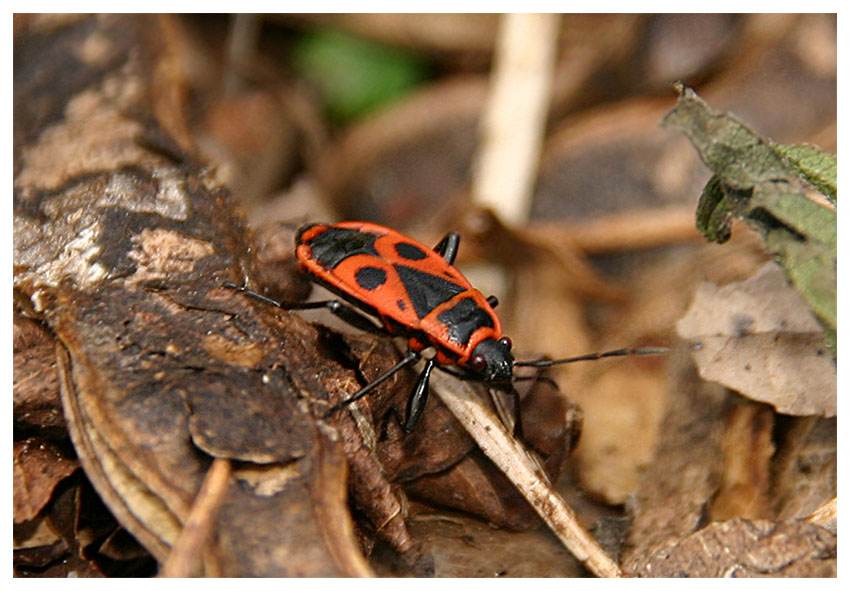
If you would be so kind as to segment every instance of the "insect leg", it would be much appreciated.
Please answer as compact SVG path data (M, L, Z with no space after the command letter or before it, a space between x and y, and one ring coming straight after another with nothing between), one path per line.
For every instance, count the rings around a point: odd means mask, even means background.
M417 423L425 407L429 392L429 381L431 372L435 365L436 361L433 357L427 361L420 375L416 385L408 400L406 417L403 429L405 433L409 434Z
M265 296L261 294L230 282L226 282L222 286L238 291L263 302L285 310L327 309L336 316L355 327L376 334L386 335L384 328L378 326L372 321L352 307L338 300L330 300L307 302L281 302Z
M446 235L434 249L434 251L441 255L449 264L453 264L459 248L460 236L457 232L451 232Z
M349 398L337 404L329 409L325 414L326 418L339 410L360 399L368 394L378 386L404 367L418 360L419 354L414 351L409 351L404 358L392 367L365 386Z
M356 309L338 300L328 300L330 301L313 302L317 304L323 304L323 306L314 306L317 307L324 307L341 319L355 327L374 334L386 335L385 329L376 325L371 319L357 311Z

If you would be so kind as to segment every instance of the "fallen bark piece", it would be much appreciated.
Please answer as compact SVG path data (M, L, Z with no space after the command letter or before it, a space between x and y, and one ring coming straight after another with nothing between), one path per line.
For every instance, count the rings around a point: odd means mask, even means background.
M181 31L169 16L106 15L72 18L45 31L26 29L16 38L15 129L14 285L17 299L55 335L63 410L73 443L88 478L118 520L162 565L186 523L213 458L239 462L224 492L209 545L203 550L203 574L225 576L351 576L372 574L354 538L346 500L346 465L332 428L320 429L312 418L311 404L326 408L327 391L319 377L341 373L338 365L318 356L317 331L296 316L261 311L220 285L251 276L246 228L230 196L213 174L195 165L191 142L181 131L181 73L172 58Z

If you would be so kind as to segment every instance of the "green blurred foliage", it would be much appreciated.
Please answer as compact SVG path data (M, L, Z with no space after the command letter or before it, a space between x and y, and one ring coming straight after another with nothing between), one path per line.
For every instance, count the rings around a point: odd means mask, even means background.
M297 39L293 49L293 63L299 75L311 81L320 91L329 116L336 122L343 123L359 118L404 95L421 84L428 76L427 64L414 54L332 29L316 29L303 34Z

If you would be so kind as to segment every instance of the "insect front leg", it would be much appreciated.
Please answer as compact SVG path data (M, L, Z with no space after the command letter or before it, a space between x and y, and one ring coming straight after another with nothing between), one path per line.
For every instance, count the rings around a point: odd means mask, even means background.
M309 302L281 302L265 296L257 292L248 289L244 286L237 285L231 282L225 282L223 286L237 291L258 300L285 310L327 309L339 318L357 328L374 334L385 335L386 331L381 327L377 326L373 321L349 305L339 300L328 300Z
M436 359L433 358L426 361L425 366L420 375L416 385L408 400L406 416L405 422L403 428L406 435L411 432L418 421L425 407L429 392L429 383L430 375L436 363Z
M442 256L449 264L453 264L459 248L460 236L457 232L449 232L433 250Z

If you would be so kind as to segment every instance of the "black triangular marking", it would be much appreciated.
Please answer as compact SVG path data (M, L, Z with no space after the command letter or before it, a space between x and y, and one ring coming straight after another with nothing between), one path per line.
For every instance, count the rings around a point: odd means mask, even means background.
M435 308L465 290L465 288L442 278L404 265L393 265L407 291L419 319L423 318Z

